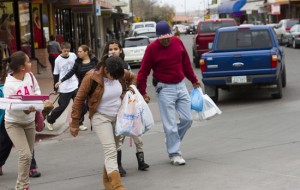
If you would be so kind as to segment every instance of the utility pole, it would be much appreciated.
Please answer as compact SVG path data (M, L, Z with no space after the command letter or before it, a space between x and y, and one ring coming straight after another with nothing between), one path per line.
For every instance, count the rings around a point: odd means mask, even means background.
M291 9L291 0L289 0L289 6L288 4L289 14L289 18L292 18Z
M98 56L100 55L99 49L101 48L101 41L100 34L98 30L98 17L96 11L97 13L97 5L96 0L93 0L93 21L94 27L93 25L94 32L93 30L94 36L94 47L95 55Z
M134 19L133 8L133 0L130 0L131 7L132 17L132 23L134 23Z
M186 0L184 0L185 10L185 17L186 15Z

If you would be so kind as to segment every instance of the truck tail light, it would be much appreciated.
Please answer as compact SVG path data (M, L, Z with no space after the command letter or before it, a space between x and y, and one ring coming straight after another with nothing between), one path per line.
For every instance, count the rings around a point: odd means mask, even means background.
M202 72L206 72L207 68L206 70L206 63L205 59L200 59L199 64L200 64L200 68Z
M278 59L277 55L271 55L271 68L276 68L277 67Z
M287 27L285 28L287 32L288 31L292 28L290 27Z

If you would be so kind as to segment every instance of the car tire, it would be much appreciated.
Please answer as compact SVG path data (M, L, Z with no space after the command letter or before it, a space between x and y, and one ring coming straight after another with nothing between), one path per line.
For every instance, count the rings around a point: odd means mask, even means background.
M287 83L286 72L286 70L285 65L282 72L282 87L285 88Z
M194 49L193 52L193 62L195 66L195 68L200 68L199 59L197 53L195 53Z
M270 96L274 99L281 99L282 97L282 90L283 92L282 87L283 89L282 82L282 78L280 74L279 77L276 83L277 87L276 86L277 91L278 92L273 94Z
M295 49L299 47L297 45L295 39L293 39L292 42L292 47Z

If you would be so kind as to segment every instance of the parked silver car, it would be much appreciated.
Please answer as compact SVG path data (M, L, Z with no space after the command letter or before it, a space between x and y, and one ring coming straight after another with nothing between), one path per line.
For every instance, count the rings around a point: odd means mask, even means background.
M286 33L286 32L290 30L292 26L299 23L299 19L283 19L278 23L279 24L275 26L274 29L276 33L277 38L280 45L285 44L286 44L286 41L284 41L284 36Z
M296 48L300 47L300 24L297 24L293 26L284 36L284 41L286 41L286 46L293 46L291 47Z

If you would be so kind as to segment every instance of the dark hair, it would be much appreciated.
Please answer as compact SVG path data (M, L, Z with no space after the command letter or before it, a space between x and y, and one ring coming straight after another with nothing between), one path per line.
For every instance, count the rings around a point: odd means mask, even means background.
M32 12L38 11L38 8L36 7L35 6L32 10Z
M92 56L92 52L90 47L88 45L82 44L84 45L81 45L77 48L82 48L82 49L85 53L87 51L90 58Z
M54 41L55 40L55 36L54 35L50 35L50 41Z
M71 44L68 42L62 42L61 45L61 49L71 49Z
M114 57L112 56L107 58L104 63L104 68L105 66L107 71L115 80L122 78L124 75L124 65L123 60L119 57Z
M109 40L111 41L107 42L103 51L103 55L109 54L109 45L113 44L117 44L119 48L121 51L120 56L118 56L122 58L123 61L125 57L124 51L123 53L123 48L121 44L118 40Z
M13 71L15 72L19 70L20 66L25 65L25 63L27 56L24 52L20 51L16 51L18 52L13 53L10 58L10 60L8 60L9 64L9 68Z
M0 78L0 84L4 84L5 82L6 77L8 72L8 65L10 61L10 57L8 57L2 60L2 64L0 66L1 73Z
M2 24L7 20L5 19L9 18L9 14L4 13L1 18L0 20L0 24Z

